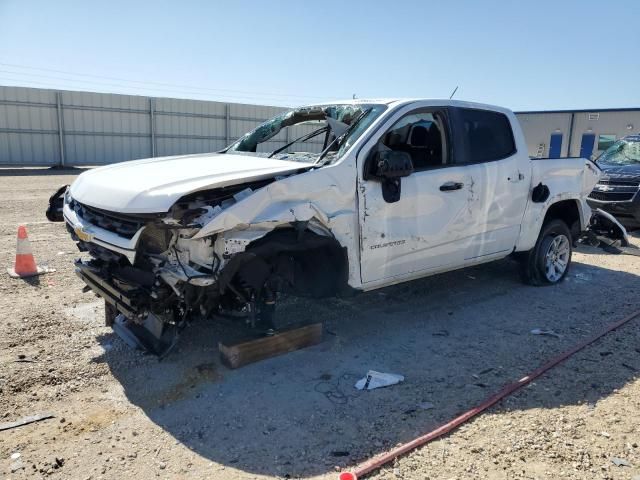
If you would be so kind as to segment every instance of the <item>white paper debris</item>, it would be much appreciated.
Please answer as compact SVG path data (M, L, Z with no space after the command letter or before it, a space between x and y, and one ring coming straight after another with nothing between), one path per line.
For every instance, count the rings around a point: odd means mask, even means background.
M612 457L611 460L615 465L619 467L622 466L630 467L633 465L626 460L622 458Z
M434 408L434 404L430 402L426 401L418 404L418 407L423 410L427 410L432 409Z
M530 333L534 335L543 335L552 336L558 338L562 338L562 335L559 334L549 329L540 329L536 328L538 329L532 329Z
M355 387L359 390L370 390L378 388L390 386L404 381L404 376L399 374L385 373L370 370L365 377L356 382Z
M583 273L576 273L575 276L576 279L583 281L591 281L591 275Z

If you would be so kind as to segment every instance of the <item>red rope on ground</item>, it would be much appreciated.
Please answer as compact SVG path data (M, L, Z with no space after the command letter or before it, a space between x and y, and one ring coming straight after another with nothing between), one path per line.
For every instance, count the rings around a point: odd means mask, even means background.
M339 480L356 480L369 473L376 470L395 459L450 432L459 426L497 403L517 390L526 385L563 361L607 334L634 319L640 315L640 311L636 311L617 322L612 323L600 332L584 340L568 350L560 354L526 376L515 382L506 385L501 390L485 399L482 403L448 422L422 436L375 457L361 464L351 471L340 473Z

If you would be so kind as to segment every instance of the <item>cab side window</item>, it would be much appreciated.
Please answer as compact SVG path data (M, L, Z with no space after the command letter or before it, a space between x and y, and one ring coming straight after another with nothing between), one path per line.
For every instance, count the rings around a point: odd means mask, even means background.
M413 112L401 118L384 134L381 141L382 145L390 150L407 152L411 156L414 170L421 170L440 167L447 163L447 154L444 115L438 112Z
M461 134L466 142L467 155L461 163L481 163L506 158L516 153L515 141L509 120L506 115L498 112L477 109L459 108L457 112L458 123L462 130Z

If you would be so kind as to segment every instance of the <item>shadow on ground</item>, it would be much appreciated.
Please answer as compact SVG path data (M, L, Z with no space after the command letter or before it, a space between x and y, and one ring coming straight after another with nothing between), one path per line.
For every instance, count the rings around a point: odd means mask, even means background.
M413 438L471 407L503 385L521 377L551 357L634 309L640 299L640 277L576 262L566 281L558 287L536 288L521 285L514 262L506 260L363 294L352 299L315 302L292 300L281 307L278 317L292 322L303 320L325 322L325 341L319 345L232 371L220 366L216 345L226 327L214 324L195 325L186 331L177 350L162 362L135 362L140 353L110 350L96 360L107 362L130 401L144 410L148 417L193 451L213 461L250 473L280 476L304 477L332 472L335 465L349 465ZM525 408L546 408L600 400L638 375L632 368L604 368L610 355L599 351L596 344L576 372L566 372L568 388L556 391L536 390ZM403 374L407 381L389 388L360 393L352 385L370 369ZM530 335L533 328L552 328L563 338ZM105 335L101 342L115 342L113 335ZM551 375L563 374L558 368Z

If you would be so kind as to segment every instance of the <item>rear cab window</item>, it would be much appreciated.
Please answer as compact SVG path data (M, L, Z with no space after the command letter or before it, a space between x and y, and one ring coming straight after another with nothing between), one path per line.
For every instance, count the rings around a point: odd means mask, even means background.
M456 149L455 164L470 164L481 163L499 160L512 156L517 150L511 124L507 116L502 113L488 110L456 107L451 109Z

